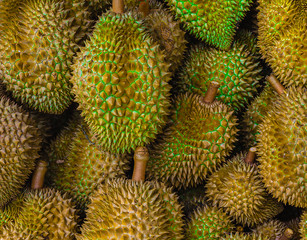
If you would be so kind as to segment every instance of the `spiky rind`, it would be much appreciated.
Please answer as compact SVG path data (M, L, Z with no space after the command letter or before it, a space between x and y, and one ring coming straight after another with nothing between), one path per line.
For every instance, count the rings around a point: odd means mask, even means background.
M301 239L303 240L307 240L307 210L304 210L303 214L302 214L300 222L300 226L299 230L301 235Z
M173 193L171 188L167 188L164 184L153 182L136 182L124 179L114 179L106 181L91 197L91 202L88 206L87 217L81 229L82 233L77 238L78 240L109 239L116 239L120 240L129 239L137 239L144 240L148 239L171 240L183 239L182 231L183 227L182 214L182 208L177 201L177 196Z
M221 240L270 240L269 238L262 236L257 236L254 234L238 233L232 233L230 234L229 234L225 237L221 237Z
M287 228L286 224L278 220L276 220L274 219L257 226L253 231L257 237L267 237L268 239L269 240L275 240L280 238L284 233Z
M258 160L260 164L259 167L265 185L269 192L276 198L285 203L299 207L307 207L307 176L306 172L307 168L306 155L307 147L306 142L307 116L307 99L306 88L300 88L290 87L286 92L277 98L272 107L259 127L259 134L257 137L257 148L259 156Z
M206 186L206 194L208 198L213 204L215 206L222 208L239 223L251 226L261 223L275 216L283 210L282 204L270 197L265 188L256 165L247 164L243 161L247 154L240 153L225 165L219 169L209 177Z
M169 183L177 188L184 188L196 186L200 182L205 179L207 174L216 168L232 150L236 137L237 130L236 125L237 120L232 111L224 104L218 101L208 104L202 102L202 96L192 93L188 93L179 96L176 100L174 107L174 112L172 116L170 125L166 128L161 136L159 136L158 140L149 147L150 157L147 169L147 175L149 178Z

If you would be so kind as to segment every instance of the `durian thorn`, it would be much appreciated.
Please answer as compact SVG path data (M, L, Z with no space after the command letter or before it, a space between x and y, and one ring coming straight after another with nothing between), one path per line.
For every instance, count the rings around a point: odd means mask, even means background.
M144 17L148 16L150 12L150 7L148 1L144 0L142 0L139 5L139 12L142 13L143 13Z
M253 164L255 158L256 152L257 151L256 147L251 147L248 152L246 158L244 159L245 163L249 164Z
M149 155L148 151L146 147L137 147L134 154L134 167L132 179L134 181L144 181L145 179L145 174L147 161L149 160Z
M208 89L201 101L205 103L212 103L215 99L218 89L220 85L218 82L213 81L211 82L210 83Z
M47 171L48 162L41 160L37 163L36 168L33 174L32 179L31 185L31 189L41 189L43 187L45 175Z
M112 0L112 8L114 13L120 14L124 13L124 0Z
M276 91L280 96L285 90L285 88L283 86L276 78L272 73L271 75L266 77L266 80L269 81L272 86Z
M292 238L293 234L293 230L289 228L287 228L284 232L282 236L281 237L277 237L276 240L290 240Z

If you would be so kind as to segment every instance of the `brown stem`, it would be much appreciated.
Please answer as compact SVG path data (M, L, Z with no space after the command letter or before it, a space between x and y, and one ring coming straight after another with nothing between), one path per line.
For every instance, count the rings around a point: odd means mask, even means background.
M266 80L269 81L272 86L276 91L280 96L285 90L285 88L283 86L276 78L272 73L271 75L266 77Z
M147 148L145 147L137 147L134 154L134 168L133 173L132 180L137 181L144 181L145 179L145 175L146 165L149 158L149 154Z
M139 12L143 13L144 17L148 16L150 12L150 7L148 1L149 0L144 0L146 1L141 1L139 5Z
M276 240L290 240L292 238L293 234L293 230L292 230L289 228L287 228L281 237L276 238Z
M43 187L45 175L47 170L48 163L46 161L40 160L37 164L37 165L32 177L31 188L32 189L41 189Z
M256 149L257 151L256 147L251 147L248 152L246 158L244 159L245 163L249 164L253 164L255 157L256 153Z
M124 0L112 0L112 4L113 12L119 14L120 14L124 13Z
M218 89L220 85L218 82L212 81L209 86L207 92L206 92L204 97L203 97L202 101L206 103L212 103L215 99L215 97L217 93Z

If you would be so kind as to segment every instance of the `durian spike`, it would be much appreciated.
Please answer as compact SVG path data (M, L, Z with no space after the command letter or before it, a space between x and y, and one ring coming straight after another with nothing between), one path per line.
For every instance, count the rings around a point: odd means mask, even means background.
M48 162L41 160L37 163L37 165L32 177L31 188L32 189L41 189L43 187L45 175L47 171Z
M134 167L132 179L134 181L144 181L145 179L145 173L147 161L149 160L149 155L148 151L146 147L137 147L134 154Z
M141 14L142 12L145 18L148 14L149 16L150 10L150 8L148 0L142 0L139 5L139 11Z
M119 14L120 14L124 13L124 0L112 0L112 4L113 12Z
M204 97L202 99L203 102L206 103L212 103L215 99L218 89L220 85L218 82L212 81L209 86L207 92L206 92Z
M245 163L249 164L253 164L254 162L255 157L256 153L256 149L257 151L256 147L251 147L248 152L246 158L244 159Z
M276 78L272 73L271 75L266 77L266 80L269 81L272 86L276 91L280 96L285 90L285 88L283 86Z
M290 240L292 237L294 233L293 230L292 230L289 228L287 228L281 237L277 237L276 240Z

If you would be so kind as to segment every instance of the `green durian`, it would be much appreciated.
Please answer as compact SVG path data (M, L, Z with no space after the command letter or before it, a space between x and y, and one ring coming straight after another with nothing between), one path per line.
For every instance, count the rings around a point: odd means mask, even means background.
M287 228L286 224L278 220L277 220L274 219L257 226L253 231L257 237L267 237L268 239L269 240L275 240L280 238L284 233Z
M303 214L302 214L300 222L300 226L299 230L301 235L301 239L303 240L307 240L307 210L304 210Z
M204 207L196 209L193 214L193 215L187 225L186 232L186 240L208 240L206 239L215 240L219 240L223 236L224 236L228 233L233 231L235 227L231 221L228 215L221 209L215 207L205 206Z
M184 28L192 34L202 40L216 47L224 50L230 48L237 27L236 26L239 21L242 20L245 14L252 2L251 0L219 0L215 1L183 0L178 1L176 0L166 0L172 10L176 15L177 18L184 24Z
M182 188L193 187L200 183L205 179L207 174L216 168L232 150L236 137L237 130L236 125L237 118L233 115L233 111L224 104L216 100L211 103L206 103L202 96L192 93L181 94L174 102L173 112L168 125L154 143L149 147L150 157L147 169L147 175L150 179L154 179L166 183L168 183L177 188Z
M154 42L145 31L141 23L133 13L116 14L108 11L98 21L92 36L80 53L74 66L74 74L71 80L76 98L83 116L90 128L99 138L99 143L104 150L116 153L123 153L144 145L152 141L161 130L165 123L170 103L168 98L170 87L168 83L171 75L168 71L169 65L165 61L165 56L163 51L159 49L159 45Z
M212 202L213 206L220 207L239 223L250 226L262 223L280 213L283 209L283 205L273 198L267 193L256 165L247 163L245 161L247 154L240 153L215 172L207 179L206 188L206 194L210 202Z
M88 206L86 219L81 229L81 234L77 236L77 240L91 240L102 239L109 240L113 239L122 240L127 239L150 240L178 240L183 239L182 231L183 227L182 212L182 208L178 203L178 199L176 195L172 193L172 189L165 186L164 184L156 182L137 182L125 179L107 180L91 197L91 202Z
M257 135L257 147L259 158L258 157L260 173L263 178L265 186L274 197L283 202L298 207L307 207L307 178L306 171L307 165L306 158L307 144L306 146L307 112L307 99L306 88L297 88L291 87L278 97L262 122L259 126L259 135Z

